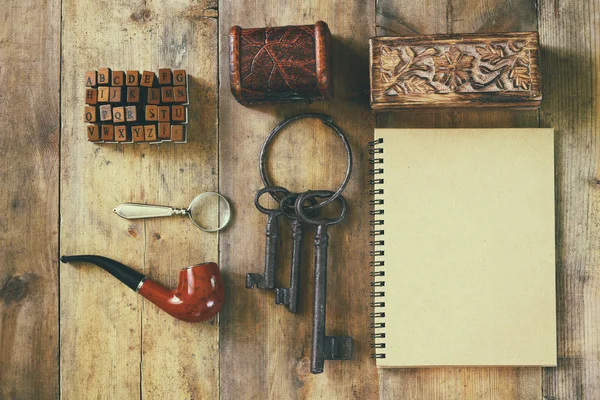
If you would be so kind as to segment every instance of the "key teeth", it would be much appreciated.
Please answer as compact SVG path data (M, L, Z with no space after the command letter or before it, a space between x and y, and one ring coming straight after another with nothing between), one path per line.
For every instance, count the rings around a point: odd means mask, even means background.
M262 287L260 286L264 286L263 283L264 282L263 275L259 273L247 273L246 278L246 288L251 289L255 287L260 288Z
M289 306L290 298L289 293L289 289L285 288L276 288L275 291L275 300L276 304L283 304Z
M352 359L352 337L332 336L325 336L324 345L323 349L324 359L329 360L348 360Z

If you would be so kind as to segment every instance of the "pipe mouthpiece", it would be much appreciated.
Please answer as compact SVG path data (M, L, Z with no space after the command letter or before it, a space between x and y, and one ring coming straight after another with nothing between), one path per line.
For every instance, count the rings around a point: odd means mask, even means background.
M106 257L94 255L75 255L73 256L61 256L60 260L64 263L79 262L84 262L96 265L102 268L111 274L133 290L137 291L139 284L145 279L144 275L119 262Z

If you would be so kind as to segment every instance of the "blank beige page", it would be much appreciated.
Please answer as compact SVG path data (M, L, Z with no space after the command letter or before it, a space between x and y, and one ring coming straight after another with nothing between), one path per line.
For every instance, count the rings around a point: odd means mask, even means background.
M379 367L467 366L556 366L554 175L553 129L377 129L374 137L383 139L383 187L384 211L384 255L375 260L384 260L385 286L378 288L384 291L385 317L375 320L386 324L377 332L385 332L383 358L376 361Z

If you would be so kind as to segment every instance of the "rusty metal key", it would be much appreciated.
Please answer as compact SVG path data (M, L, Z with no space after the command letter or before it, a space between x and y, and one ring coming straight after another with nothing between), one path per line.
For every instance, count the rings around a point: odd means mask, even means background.
M290 275L290 286L287 288L275 288L275 300L277 304L283 304L287 306L290 312L297 313L298 309L299 278L300 272L300 262L303 232L303 225L296 215L294 207L295 202L299 194L295 193L290 193L281 200L281 210L283 215L291 221L292 239L292 249ZM311 199L308 204L313 206L317 202ZM316 211L306 212L312 216Z
M314 287L313 330L311 360L311 374L323 373L325 360L347 360L352 358L352 337L344 336L326 336L326 294L327 278L328 226L337 224L343 220L346 214L347 206L345 199L340 195L336 199L340 201L342 207L339 217L332 219L321 217L309 217L306 212L305 201L317 198L326 198L331 196L331 191L309 191L300 195L296 201L295 208L298 219L302 222L316 226L316 231L314 239L315 252L314 263L315 267L314 276Z
M275 289L275 273L277 258L277 245L279 233L278 219L282 214L281 208L272 209L268 209L260 205L259 201L261 196L266 193L283 193L286 197L290 192L282 187L273 186L264 188L258 191L255 197L255 206L261 212L268 215L267 224L265 230L266 237L265 254L265 266L264 273L247 273L246 278L246 288L252 288L255 286L261 289Z

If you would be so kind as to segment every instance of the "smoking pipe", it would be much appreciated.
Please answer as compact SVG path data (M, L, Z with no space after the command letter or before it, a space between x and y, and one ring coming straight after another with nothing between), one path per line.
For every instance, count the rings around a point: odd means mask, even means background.
M225 295L223 283L218 266L211 262L191 266L181 269L179 276L179 283L176 289L170 290L151 280L142 274L121 263L106 257L91 255L78 255L74 256L61 256L62 263L78 262L85 262L97 265L107 271L126 285L175 318L190 322L198 322L207 320L215 316L223 304Z

